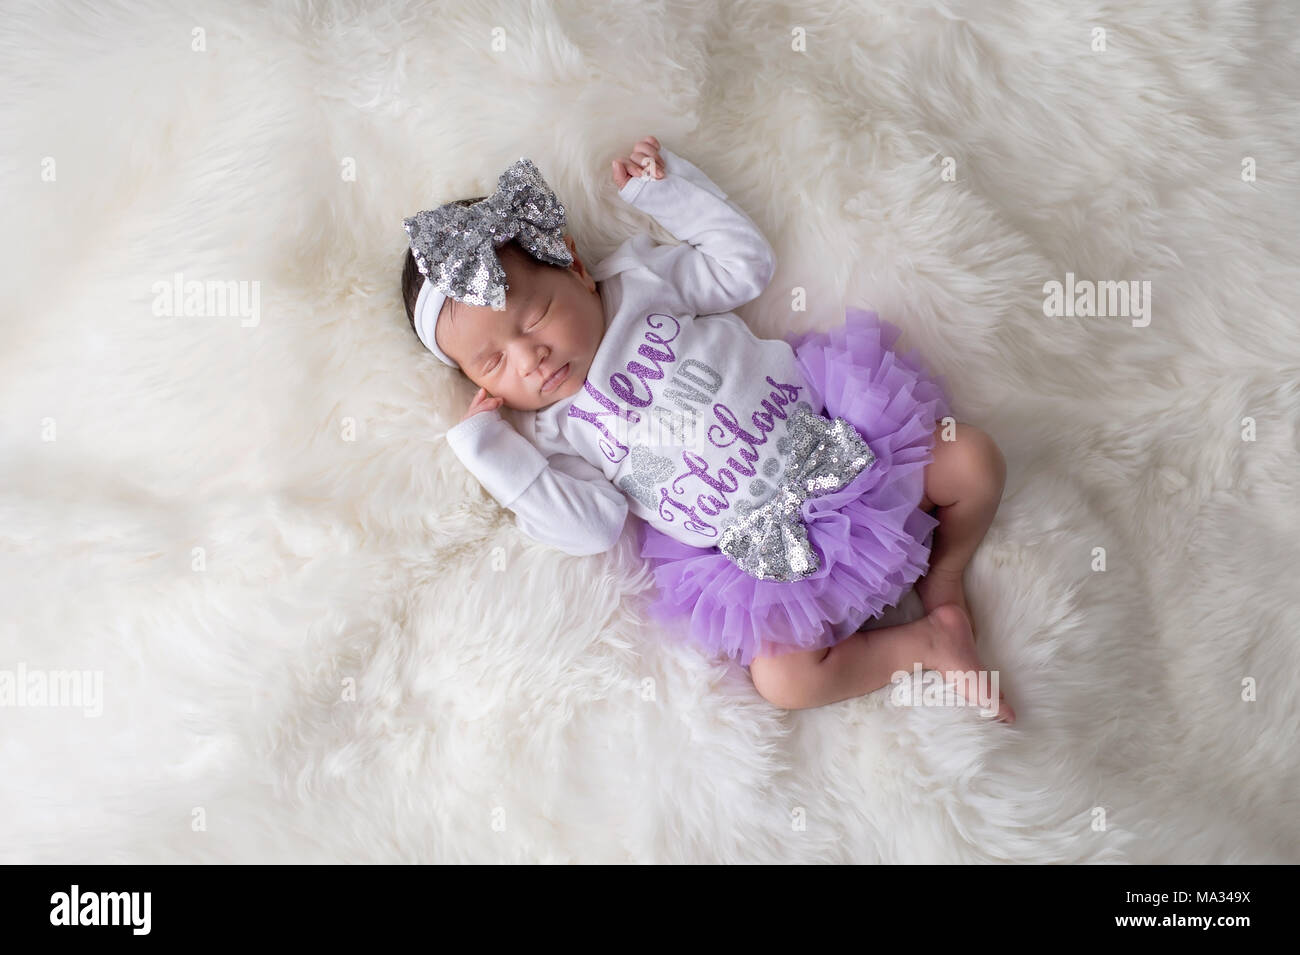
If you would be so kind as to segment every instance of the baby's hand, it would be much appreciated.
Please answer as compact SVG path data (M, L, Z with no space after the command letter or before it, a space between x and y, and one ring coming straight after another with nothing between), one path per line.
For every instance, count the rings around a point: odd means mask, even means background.
M634 177L662 179L665 175L663 159L659 156L660 143L652 136L647 136L635 145L630 158L618 159L613 160L613 182L620 189Z
M462 422L479 413L498 409L505 399L487 395L485 388L480 387L473 399L466 414L461 418Z

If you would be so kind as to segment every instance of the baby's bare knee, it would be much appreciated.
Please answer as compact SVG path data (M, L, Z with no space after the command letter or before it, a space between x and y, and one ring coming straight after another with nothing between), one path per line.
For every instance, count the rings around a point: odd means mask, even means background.
M756 689L763 698L774 705L784 709L800 709L815 705L817 698L816 689L819 684L818 666L828 653L827 649L816 649L756 657L750 664L750 674Z
M994 439L984 431L979 431L977 455L980 462L983 478L991 495L999 498L1005 486L1007 470L1005 458Z
M956 463L968 488L984 496L1000 497L1005 484L1006 474L1006 461L1000 449L992 437L980 428L962 423L958 427L958 435L951 452L957 457Z

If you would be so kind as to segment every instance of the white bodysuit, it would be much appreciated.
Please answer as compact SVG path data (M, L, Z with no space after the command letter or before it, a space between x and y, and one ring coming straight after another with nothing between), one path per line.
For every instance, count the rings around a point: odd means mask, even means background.
M663 148L664 179L633 178L618 192L621 199L652 216L683 243L659 245L645 232L632 237L592 270L606 315L606 329L582 390L535 412L517 412L518 430L498 411L482 412L450 428L446 437L455 454L497 502L515 513L517 526L528 535L572 555L603 553L619 539L629 510L680 542L706 548L715 546L727 524L773 498L782 475L787 422L798 406L821 412L821 398L804 378L787 341L758 339L732 310L756 298L767 287L775 268L775 254L757 226L697 167Z

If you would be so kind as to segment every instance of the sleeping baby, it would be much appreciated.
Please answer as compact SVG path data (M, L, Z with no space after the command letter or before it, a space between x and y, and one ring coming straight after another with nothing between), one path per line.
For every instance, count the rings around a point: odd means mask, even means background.
M734 310L761 295L775 272L774 252L758 227L700 169L648 137L612 166L619 199L650 215L681 242L665 245L640 232L588 270L566 228L565 209L531 161L521 158L501 175L494 194L445 204L404 220L409 242L402 285L411 326L424 346L479 387L462 419L446 433L452 451L527 536L571 555L602 554L620 541L629 513L639 519L640 552L654 567L657 618L710 653L726 654L748 668L761 695L786 708L816 706L873 691L914 667L980 671L961 573L995 512L1005 471L999 452L981 430L953 421L942 385L915 356L892 349L899 330L870 311L849 308L839 328L772 339L757 338ZM860 630L915 585L928 612L920 621L868 632ZM992 696L978 701L1007 723L1015 718L1008 704ZM945 512L959 518L943 541L947 560L937 553ZM941 442L941 420L954 435Z

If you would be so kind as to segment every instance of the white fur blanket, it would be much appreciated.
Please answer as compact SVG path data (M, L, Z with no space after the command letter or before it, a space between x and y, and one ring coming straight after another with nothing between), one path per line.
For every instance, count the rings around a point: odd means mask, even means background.
M1294 574L1300 562L1300 395L1297 14L1285 3L857 2L655 5L468 3L133 3L25 6L0 19L0 139L5 187L0 530L0 678L18 690L0 710L0 862L411 861L1300 862L1299 615ZM831 324L849 303L877 308L950 382L959 416L992 433L1010 464L1003 507L966 575L982 651L1020 717L1011 729L961 709L892 707L885 692L793 714L768 706L737 666L668 645L643 616L651 582L629 526L616 552L573 559L525 539L443 443L474 388L419 347L398 301L404 215L483 190L520 154L534 159L567 204L580 252L594 261L646 222L616 198L608 163L647 132L704 169L767 231L780 260L771 288L741 312L760 335ZM1045 315L1045 283L1139 282L1147 314ZM185 302L187 282L233 294ZM81 700L59 671L86 673ZM791 311L794 288L807 290L808 311ZM920 609L910 593L895 619Z

